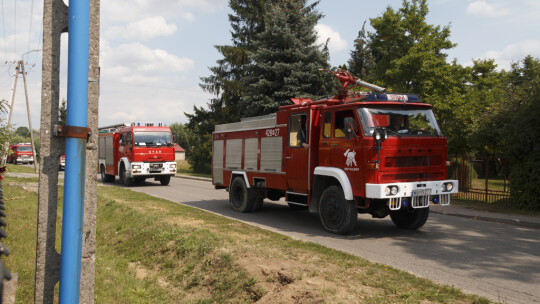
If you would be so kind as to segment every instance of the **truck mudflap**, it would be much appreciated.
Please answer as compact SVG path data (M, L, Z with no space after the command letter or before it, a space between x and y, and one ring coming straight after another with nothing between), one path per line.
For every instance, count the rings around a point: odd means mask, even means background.
M408 204L414 208L425 208L429 206L430 201L444 206L450 204L450 195L458 192L458 180L444 180L442 181L426 181L397 183L379 184L366 184L366 197L376 199L388 199L388 206L390 210L399 210L403 204Z

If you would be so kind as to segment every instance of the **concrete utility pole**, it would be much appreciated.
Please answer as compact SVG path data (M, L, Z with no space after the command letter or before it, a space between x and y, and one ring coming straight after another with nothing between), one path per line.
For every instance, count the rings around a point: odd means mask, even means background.
M57 192L59 160L64 153L65 138L56 135L57 127L59 120L60 38L61 34L67 32L68 22L68 8L62 0L44 0L43 35L42 90L40 170L39 184L35 290L35 303L52 303L54 298L54 287L59 282L60 270L60 256L55 247L57 204L58 199ZM86 146L86 167L85 176L82 256L81 264L80 303L94 303L95 243L96 213L97 197L96 193L97 185L96 181L97 175L98 96L99 92L99 0L90 0L90 18L88 110L87 127L92 130Z
M35 151L34 140L32 125L30 112L28 92L27 90L26 73L24 67L24 62L21 60L17 61L17 65L16 69L13 89L12 98L8 120L8 130L11 126L11 121L15 98L17 83L18 78L20 73L22 74L24 86L26 102L28 120L31 140L31 144L34 161L34 169L37 173L37 160Z

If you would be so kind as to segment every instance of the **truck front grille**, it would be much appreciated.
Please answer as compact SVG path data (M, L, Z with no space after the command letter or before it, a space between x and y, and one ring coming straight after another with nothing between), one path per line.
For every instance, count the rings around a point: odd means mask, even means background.
M428 167L439 166L442 164L440 155L425 155L423 156L391 156L385 158L384 166L387 168L394 168L415 167Z

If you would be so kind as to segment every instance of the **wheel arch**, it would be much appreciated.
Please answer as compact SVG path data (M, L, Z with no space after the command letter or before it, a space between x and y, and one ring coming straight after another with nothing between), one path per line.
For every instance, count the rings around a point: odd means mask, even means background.
M346 200L353 200L354 198L351 185L349 180L345 172L341 169L333 167L316 167L314 170L314 178L309 209L311 213L312 212L318 212L318 206L320 198L323 192L328 186L335 185L339 185L342 189Z
M250 185L246 172L242 171L232 171L231 176L231 178L229 183L229 187L232 185L232 181L238 176L242 176L244 179L245 184L248 189L250 188Z

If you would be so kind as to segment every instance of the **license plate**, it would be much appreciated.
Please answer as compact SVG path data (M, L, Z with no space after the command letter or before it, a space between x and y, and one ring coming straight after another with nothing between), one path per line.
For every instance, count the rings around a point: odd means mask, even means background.
M412 191L412 196L424 196L431 195L431 189L417 189Z

